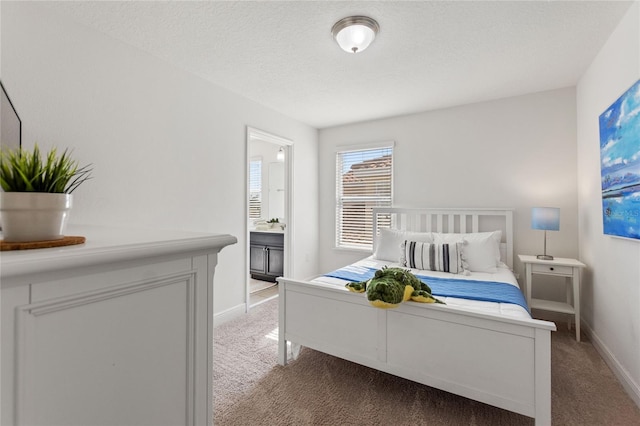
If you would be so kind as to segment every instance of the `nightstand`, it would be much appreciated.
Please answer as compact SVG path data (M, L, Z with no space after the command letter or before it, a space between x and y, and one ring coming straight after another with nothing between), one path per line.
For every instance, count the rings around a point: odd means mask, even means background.
M553 260L543 260L531 255L518 255L519 259L525 266L525 271L526 283L525 281L527 303L531 309L536 309L571 314L575 317L576 340L580 342L580 272L586 265L576 259L562 258L556 258ZM532 279L533 274L565 277L565 284L567 292L566 302L561 302L538 299L531 299Z

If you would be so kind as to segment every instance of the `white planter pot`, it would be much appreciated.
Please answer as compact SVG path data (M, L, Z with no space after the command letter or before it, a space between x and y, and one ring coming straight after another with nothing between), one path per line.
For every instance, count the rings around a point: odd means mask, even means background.
M0 192L0 222L2 229L4 242L22 242L55 240L63 238L70 210L72 206L72 194L28 192Z

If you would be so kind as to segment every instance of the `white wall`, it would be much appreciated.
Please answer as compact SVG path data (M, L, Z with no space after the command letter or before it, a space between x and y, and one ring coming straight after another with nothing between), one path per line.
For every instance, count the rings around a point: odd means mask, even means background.
M543 248L543 233L530 229L530 208L537 206L555 206L561 208L560 232L548 232L548 253L562 257L577 257L577 229L575 92L573 87L547 92L381 120L320 130L320 237L322 270L331 270L367 255L334 249L335 155L337 146L378 141L395 140L394 159L394 205L404 207L515 207L515 253L534 254L541 253ZM556 287L543 283L533 292L553 292ZM516 259L516 272L523 276L522 266Z
M294 213L293 222L300 230L294 230L293 276L304 277L316 272L317 263L317 130L282 115L185 72L143 52L99 33L44 11L37 3L2 3L2 48L1 77L22 119L24 147L32 147L35 141L45 150L53 145L72 148L80 163L94 163L94 179L75 192L75 203L70 222L79 223L166 228L233 234L240 242L221 251L215 279L215 313L242 305L245 300L246 242L246 126L251 126L293 140Z
M580 252L580 259L589 266L583 278L582 306L583 318L592 335L592 340L638 405L640 405L640 242L610 237L603 234L600 176L599 117L615 100L640 78L640 2L635 2L606 43L577 85L578 185Z

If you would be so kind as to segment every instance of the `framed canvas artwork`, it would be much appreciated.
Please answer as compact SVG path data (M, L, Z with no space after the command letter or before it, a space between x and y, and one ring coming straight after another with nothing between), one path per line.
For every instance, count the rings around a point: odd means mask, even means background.
M640 79L608 108L599 116L600 142L600 154L603 224L604 234L640 240Z

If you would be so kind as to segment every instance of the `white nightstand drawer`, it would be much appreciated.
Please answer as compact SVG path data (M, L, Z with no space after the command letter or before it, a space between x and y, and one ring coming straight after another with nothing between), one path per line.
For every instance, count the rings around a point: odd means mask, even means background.
M573 268L569 266L548 265L542 264L532 264L531 267L532 273L550 274L554 274L568 276L572 276L573 272Z

